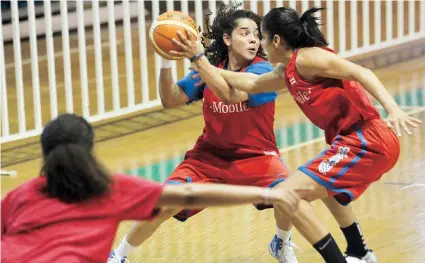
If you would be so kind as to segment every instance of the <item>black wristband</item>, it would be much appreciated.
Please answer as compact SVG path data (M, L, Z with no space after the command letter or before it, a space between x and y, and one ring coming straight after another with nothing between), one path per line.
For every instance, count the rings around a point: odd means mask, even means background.
M199 53L193 56L189 59L191 63L193 63L205 54L203 53Z

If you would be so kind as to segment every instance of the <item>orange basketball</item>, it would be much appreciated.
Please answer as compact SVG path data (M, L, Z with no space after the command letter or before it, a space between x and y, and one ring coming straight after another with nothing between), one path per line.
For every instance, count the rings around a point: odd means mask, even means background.
M150 28L149 35L151 41L156 52L161 56L167 59L176 60L183 59L183 57L175 56L169 54L170 50L180 51L181 49L175 44L172 41L173 38L179 39L177 35L178 30L188 38L186 30L197 36L199 32L196 25L195 21L189 16L179 11L171 11L162 14L154 21Z

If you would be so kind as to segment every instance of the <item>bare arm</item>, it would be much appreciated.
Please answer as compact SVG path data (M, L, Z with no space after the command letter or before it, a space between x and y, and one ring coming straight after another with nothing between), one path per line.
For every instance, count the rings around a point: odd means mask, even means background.
M161 68L159 79L159 93L162 105L166 108L170 108L177 107L183 105L189 101L188 97L178 85L174 83L171 68Z
M214 94L222 101L226 104L232 104L247 100L248 96L246 93L232 88L228 84L218 72L216 68L212 66L206 57L202 55L202 57L195 61L195 65L200 75L205 82ZM189 58L201 52L200 43L200 38L196 39L198 38L187 30L188 39L182 34L178 30L178 39L173 39L173 42L184 51L170 51L171 55L185 56Z
M298 207L299 197L294 191L279 189L279 190L249 186L238 186L218 184L203 184L189 183L191 184L179 185L165 185L162 195L158 201L157 207L174 207L178 208L182 207L187 208L203 208L211 206L226 206L248 204L259 204L263 203L278 204L286 208L288 213L292 212Z
M416 127L418 126L414 122L420 123L420 121L410 117L400 109L394 99L384 86L372 71L344 59L333 53L324 50L320 48L309 48L300 51L296 61L297 70L302 76L307 78L316 77L324 77L358 81L373 97L377 99L389 114L389 120L393 123L398 134L401 135L400 130L400 125L406 133L410 134L406 124Z
M390 94L373 72L369 70L342 58L335 54L324 50L320 48L315 48L311 49L306 49L299 52L299 56L297 58L296 64L298 72L304 77L324 77L357 81L373 96L377 99L388 112L390 112L399 107Z
M278 91L283 89L286 90L286 84L284 80L284 68L282 64L278 64L276 68L271 72L264 74L258 75L251 73L235 72L217 69L224 78L229 85L234 88L248 93L249 94L254 94L266 92L271 92Z
M217 68L211 65L207 58L203 56L195 62L195 64L201 76L213 93L222 101L226 104L232 104L247 100L249 95L247 93L233 88L229 86L229 85L219 72Z

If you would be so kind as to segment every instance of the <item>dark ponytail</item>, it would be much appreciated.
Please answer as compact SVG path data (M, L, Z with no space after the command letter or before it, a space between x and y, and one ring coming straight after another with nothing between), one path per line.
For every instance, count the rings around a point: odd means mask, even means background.
M314 7L304 12L300 18L300 22L302 30L300 37L300 41L304 42L306 47L323 46L327 46L328 44L325 38L319 28L319 24L316 22L321 19L312 15L318 11L325 9L323 8L316 8Z
M287 46L292 49L296 49L304 47L314 47L327 46L328 43L319 28L319 24L316 22L320 19L312 15L319 10L324 10L324 8L312 8L303 13L303 14L300 18L297 11L291 8L283 7L273 9L263 18L263 31L267 31L271 39L275 35L279 35L284 41Z
M98 162L92 154L93 140L93 131L91 126L82 118L75 115L68 114L64 114L49 123L45 128L41 136L41 140L44 157L44 165L41 172L46 178L46 184L42 191L46 195L51 198L58 198L60 201L68 203L76 203L85 201L94 197L100 196L108 192L111 180L108 174Z

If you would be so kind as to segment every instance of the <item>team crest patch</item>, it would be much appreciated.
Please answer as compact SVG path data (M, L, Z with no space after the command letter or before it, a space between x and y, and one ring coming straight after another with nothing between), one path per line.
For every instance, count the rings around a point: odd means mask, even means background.
M339 162L343 159L348 157L348 155L347 155L350 150L350 148L348 147L339 147L337 153L328 160L324 160L319 164L318 169L319 167L319 172L323 174L324 176L328 172Z

